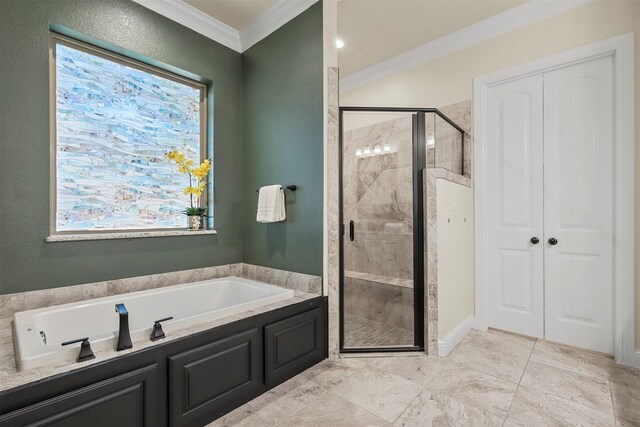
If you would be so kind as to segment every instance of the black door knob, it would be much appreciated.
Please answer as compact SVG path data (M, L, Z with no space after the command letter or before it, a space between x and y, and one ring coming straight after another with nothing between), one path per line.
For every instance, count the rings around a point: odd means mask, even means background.
M554 238L550 238L548 241L549 244L552 245L556 245L558 242L558 240Z
M535 237L533 237L530 239L530 243L534 244L534 245L539 243L539 238Z

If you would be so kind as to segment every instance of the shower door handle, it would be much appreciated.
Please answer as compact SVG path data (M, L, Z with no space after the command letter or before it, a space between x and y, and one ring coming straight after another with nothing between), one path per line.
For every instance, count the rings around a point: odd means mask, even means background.
M349 235L350 241L354 241L354 236L355 232L354 225L354 221L352 220L350 220L349 227Z

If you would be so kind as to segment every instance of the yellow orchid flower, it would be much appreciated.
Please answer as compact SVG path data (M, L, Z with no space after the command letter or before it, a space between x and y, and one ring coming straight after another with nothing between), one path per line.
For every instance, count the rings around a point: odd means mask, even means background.
M192 170L192 174L196 176L199 180L202 180L207 174L207 172L202 170L202 168L197 168Z
M183 189L183 194L190 197L190 201L191 207L187 209L187 212L194 209L194 203L193 196L200 197L206 188L207 182L207 177L212 168L210 159L206 159L199 165L195 168L193 160L187 159L185 154L180 152L179 150L173 150L165 154L166 157L176 163L179 172L188 174L190 185ZM197 185L194 186L193 180L194 176L197 180ZM200 209L207 209L205 208L197 208Z

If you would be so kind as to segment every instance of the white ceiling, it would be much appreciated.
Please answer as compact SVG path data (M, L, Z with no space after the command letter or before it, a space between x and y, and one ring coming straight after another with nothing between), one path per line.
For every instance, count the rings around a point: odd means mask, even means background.
M343 77L473 24L526 2L526 0L341 0L338 4L338 35L346 45L338 51L338 62Z
M239 31L246 27L252 21L261 14L265 12L276 4L278 0L183 0L188 4L231 27Z
M384 61L419 47L424 46L447 35L481 22L528 2L526 0L338 0L338 36L346 45L338 51L338 61L343 79L353 74L368 73L372 66L381 66ZM318 0L133 0L233 49L242 52L312 5ZM532 0L527 4L540 3L551 5L554 1ZM571 3L571 1L556 1L558 3ZM589 0L572 0L577 3Z

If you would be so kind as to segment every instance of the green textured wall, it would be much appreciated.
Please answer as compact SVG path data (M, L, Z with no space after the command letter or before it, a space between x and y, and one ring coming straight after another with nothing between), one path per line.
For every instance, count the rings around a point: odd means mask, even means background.
M241 122L242 70L241 55L149 10L130 1L104 0L59 0L55 1L1 0L0 6L0 293L10 293L170 271L202 267L242 261L241 189L242 175ZM216 187L214 206L218 235L208 236L51 243L43 242L49 234L49 77L48 66L49 28L53 23L214 81L215 90L214 117L214 176Z
M248 50L243 55L243 169L244 173L243 192L245 199L243 206L243 259L248 263L316 275L322 275L323 179L323 53L322 3L318 2L294 19ZM287 221L278 223L262 224L256 222L257 188L269 184L298 185L296 193L287 192Z

